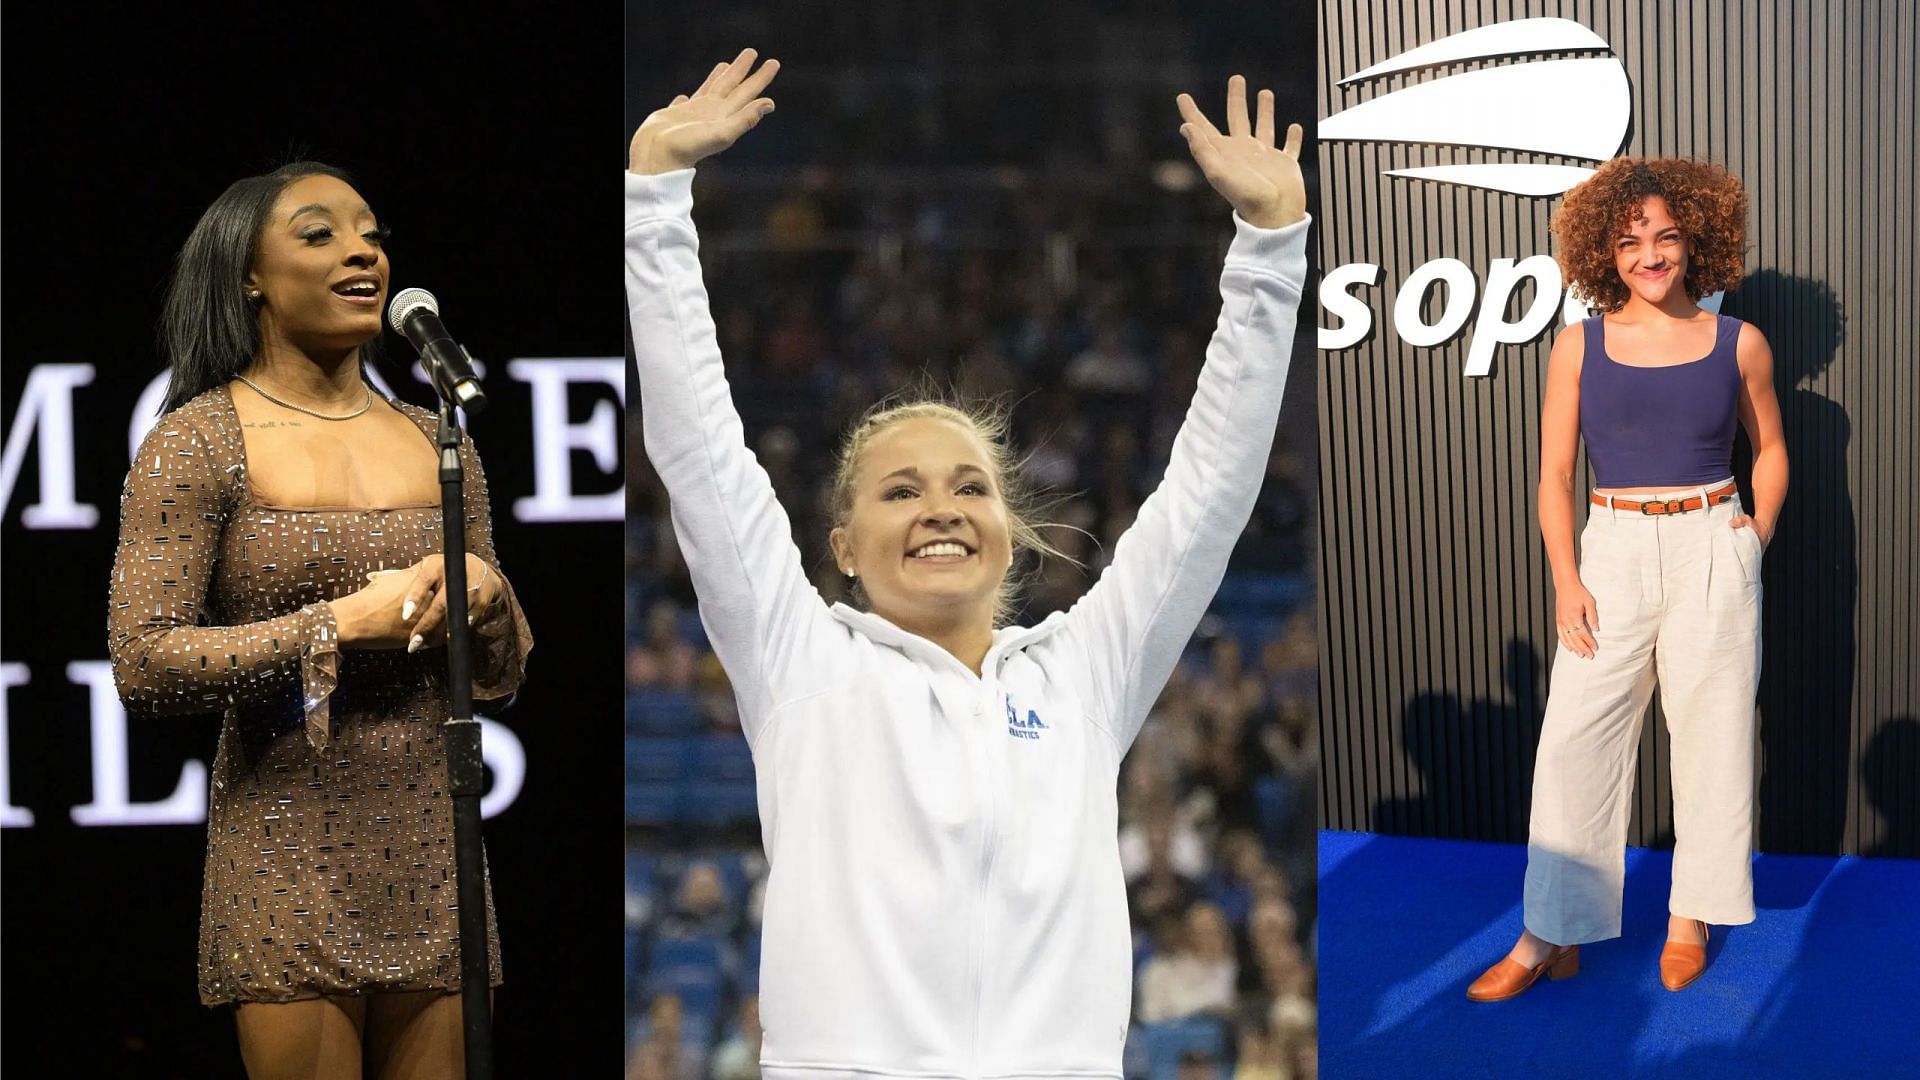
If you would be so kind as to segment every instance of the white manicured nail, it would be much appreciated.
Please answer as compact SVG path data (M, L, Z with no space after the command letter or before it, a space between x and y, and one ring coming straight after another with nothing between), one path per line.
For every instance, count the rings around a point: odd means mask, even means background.
M413 635L410 640L407 649L408 653L415 653L423 646L423 638L419 635Z
M415 606L415 602L409 597L403 605L402 616L403 620L411 619Z

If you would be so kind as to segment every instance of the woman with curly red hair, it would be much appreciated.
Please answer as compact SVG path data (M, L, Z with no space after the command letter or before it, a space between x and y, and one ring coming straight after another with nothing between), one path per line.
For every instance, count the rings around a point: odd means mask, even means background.
M1760 565L1787 490L1788 466L1767 341L1754 326L1701 309L1698 301L1741 280L1747 198L1738 180L1717 165L1684 159L1616 159L1568 194L1552 224L1565 277L1600 314L1562 332L1552 349L1541 421L1540 526L1555 580L1559 641L1535 771L1524 901L1525 930L1511 952L1472 984L1468 997L1487 1002L1517 996L1544 974L1556 979L1578 973L1578 945L1620 936L1626 831L1641 722L1657 682L1671 737L1675 842L1668 937L1659 962L1662 984L1679 991L1703 973L1708 924L1739 925L1754 919L1750 868L1755 754L1754 700L1760 672ZM1732 477L1731 454L1736 422L1745 428L1753 448L1753 514L1745 512ZM1573 473L1581 439L1596 479L1575 563Z

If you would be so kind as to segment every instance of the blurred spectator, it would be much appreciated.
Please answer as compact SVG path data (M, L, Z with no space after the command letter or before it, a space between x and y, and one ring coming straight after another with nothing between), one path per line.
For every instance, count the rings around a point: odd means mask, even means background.
M662 928L665 933L681 937L703 937L726 938L734 927L735 917L728 904L725 886L717 867L712 862L700 861L689 866L681 883L673 909L663 920Z
M631 686L683 691L693 688L699 653L691 644L681 639L679 629L680 607L670 600L662 599L654 603L647 613L644 639L629 648L627 679Z
M1211 1054L1198 1050L1187 1050L1182 1052L1176 1071L1177 1080L1217 1080L1221 1075L1219 1064Z
M747 994L741 999L734 1029L712 1054L710 1070L712 1080L752 1080L760 1075L758 1067L762 1035L759 1018L757 995Z
M711 651L705 651L696 666L696 696L701 717L709 728L717 732L739 733L738 705L725 669Z
M1147 827L1147 863L1144 871L1130 887L1128 895L1129 909L1136 927L1150 927L1160 925L1165 918L1182 913L1198 895L1198 887L1192 879L1179 873L1172 864L1168 828L1164 822Z
M1219 845L1221 857L1207 887L1208 897L1235 926L1246 925L1254 904L1256 883L1267 868L1259 836L1248 829L1237 829L1225 835Z
M1312 999L1302 995L1291 995L1274 1001L1270 1024L1286 1076L1291 1080L1314 1080L1317 1076L1317 1007Z
M1269 1016L1260 1015L1244 1018L1241 1022L1233 1080L1291 1080L1281 1039L1273 1033Z
M652 999L639 1041L629 1056L626 1074L627 1080L693 1080L701 1075L701 1054L688 1053L683 1041L682 1014L679 998L671 994L660 994Z
M1132 397L1143 394L1150 386L1151 374L1144 360L1127 344L1124 325L1117 321L1104 322L1096 331L1093 344L1076 356L1066 367L1065 380L1068 386L1088 394Z
M1267 682L1266 693L1273 701L1312 700L1318 693L1318 656L1317 625L1310 612L1304 612L1289 619L1280 635L1264 644L1261 651L1261 675Z
M1137 742L1123 773L1122 825L1118 840L1123 874L1131 883L1149 875L1157 859L1164 862L1167 870L1192 883L1206 875L1210 861L1207 843L1198 823L1211 812L1210 794L1200 787L1183 803L1175 802L1174 777L1186 771L1182 764L1192 756L1183 750L1178 720L1168 718L1192 716L1181 703L1166 703L1166 709L1158 713Z
M1218 908L1203 901L1192 904L1173 940L1147 963L1142 972L1136 1005L1139 1018L1146 1023L1182 1019L1203 1014L1226 1016L1233 1010L1238 969L1231 930Z

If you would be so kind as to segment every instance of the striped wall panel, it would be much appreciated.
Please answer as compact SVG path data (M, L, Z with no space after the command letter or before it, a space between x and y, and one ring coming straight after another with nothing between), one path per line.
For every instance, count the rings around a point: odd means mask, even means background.
M1338 85L1340 79L1421 44L1476 27L1535 17L1569 18L1599 34L1626 71L1633 104L1621 154L1704 156L1724 163L1747 182L1752 207L1748 280L1722 309L1757 325L1770 339L1793 473L1792 490L1766 565L1758 845L1764 851L1920 855L1920 540L1920 409L1916 219L1915 9L1897 0L1815 4L1746 0L1643 3L1630 0L1322 0L1319 19L1321 117L1446 74L1593 52L1533 55L1449 64ZM1442 256L1463 260L1483 287L1493 260L1548 253L1547 214L1558 201L1384 176L1384 169L1494 161L1592 166L1593 162L1542 154L1415 144L1321 140L1318 153L1322 268L1367 261L1383 267L1377 286L1355 290L1373 311L1373 331L1356 346L1319 353L1323 822L1329 828L1510 841L1524 840L1534 751L1554 644L1550 574L1535 526L1539 410L1547 352L1560 318L1530 342L1501 347L1487 376L1466 377L1467 335L1425 348L1404 343L1390 323L1401 283L1415 267ZM1631 842L1672 844L1667 742L1656 702L1643 732ZM1581 101L1565 101L1567 124L1587 123ZM1422 311L1434 321L1445 297L1428 294ZM1508 309L1514 319L1533 295L1530 286Z

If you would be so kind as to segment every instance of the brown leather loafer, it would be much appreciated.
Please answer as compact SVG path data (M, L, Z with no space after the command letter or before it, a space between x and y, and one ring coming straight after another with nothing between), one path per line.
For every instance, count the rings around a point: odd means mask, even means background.
M1707 965L1705 943L1708 937L1708 925L1698 920L1693 920L1698 927L1702 940L1700 944L1682 943L1669 940L1665 943L1659 962L1661 982L1670 991L1681 990L1697 979L1704 971Z
M1525 992L1544 972L1553 981L1577 975L1579 968L1578 945L1557 946L1538 964L1530 968L1506 956L1473 982L1466 993L1470 1000L1485 1002L1507 1000Z

